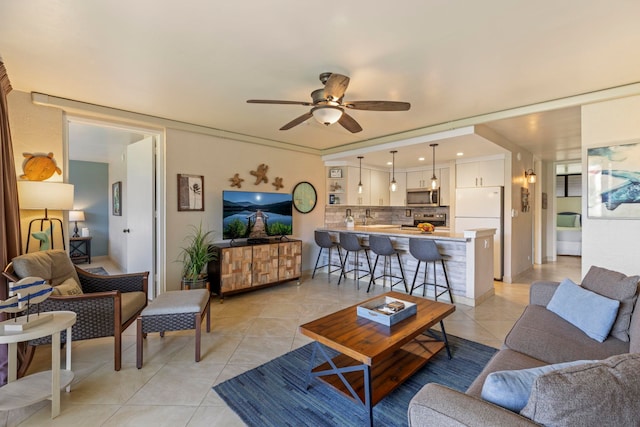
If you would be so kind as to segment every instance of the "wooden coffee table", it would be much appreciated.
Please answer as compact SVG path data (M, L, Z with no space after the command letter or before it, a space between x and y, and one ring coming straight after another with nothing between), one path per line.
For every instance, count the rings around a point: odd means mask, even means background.
M450 357L446 334L442 320L456 310L454 305L396 292L388 292L300 326L301 333L315 340L307 383L308 389L313 378L316 377L337 389L350 398L363 405L368 415L369 425L373 425L373 408L376 404L424 365L445 346ZM417 314L389 327L357 315L357 306L369 301L387 296L417 304ZM433 335L423 335L427 330L439 322L442 330L441 339ZM323 345L341 352L338 356L331 358ZM321 356L325 362L315 367L317 354Z

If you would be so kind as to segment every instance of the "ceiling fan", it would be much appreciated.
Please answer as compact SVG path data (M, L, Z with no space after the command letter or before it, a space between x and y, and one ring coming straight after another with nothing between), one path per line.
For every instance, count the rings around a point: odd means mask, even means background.
M310 111L298 117L281 127L280 130L288 130L312 117L322 124L329 125L337 122L350 132L355 133L362 131L362 127L351 116L346 113L345 109L380 111L406 111L410 109L410 103L391 101L359 101L343 102L343 97L350 81L349 77L334 73L326 72L320 74L319 78L325 87L315 90L311 94L312 102L275 100L261 100L249 99L246 103L275 104L289 104L309 106L313 107Z

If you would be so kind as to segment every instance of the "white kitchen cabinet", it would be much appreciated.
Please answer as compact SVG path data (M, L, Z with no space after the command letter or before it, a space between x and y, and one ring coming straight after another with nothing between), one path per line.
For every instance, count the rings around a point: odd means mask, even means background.
M418 188L423 188L430 187L432 174L432 168L427 170L412 171L407 172L407 189Z
M388 172L376 170L370 170L370 206L389 206L390 190L389 188L390 184L390 175Z
M450 168L441 168L439 171L440 203L439 201L440 206L450 206L450 193L451 189L450 184Z
M397 188L395 192L390 192L390 206L406 206L406 200L407 178L407 173L403 172L396 172L395 177L397 185Z
M362 168L361 174L362 178L363 192L358 194L358 185L360 181L360 171L359 167L348 166L347 181L347 205L370 205L371 185L371 174L369 169Z
M504 186L504 160L502 159L474 162L456 164L456 188L477 187Z

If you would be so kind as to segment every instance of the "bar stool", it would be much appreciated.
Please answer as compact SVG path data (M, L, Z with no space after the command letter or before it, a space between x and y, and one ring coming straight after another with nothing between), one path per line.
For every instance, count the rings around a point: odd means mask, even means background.
M355 271L354 279L357 283L357 287L359 290L359 280L364 277L371 274L371 267L369 253L369 247L361 244L359 238L354 234L341 232L339 235L340 245L346 252L342 265L342 272L338 281L338 285L341 283L342 276L347 277L348 272ZM368 272L359 277L359 252L364 251L366 257L368 268ZM344 267L347 265L350 251L351 252L355 253L355 268L346 272Z
M376 254L376 258L373 266L371 278L367 290L368 293L372 284L375 284L375 279L390 277L391 279L391 285L390 290L393 290L393 286L394 286L402 282L404 284L405 292L408 292L406 280L400 256L399 251L394 248L392 244L391 239L387 236L369 235L369 245L372 252ZM397 257L399 267L401 276L392 275L392 264L393 254ZM383 265L383 274L377 277L374 277L378 260L380 256L384 256ZM389 273L386 272L387 262L389 265ZM395 284L394 279L399 279Z
M317 258L312 276L314 278L317 269L327 267L328 275L329 280L330 278L330 274L336 271L342 271L342 258L340 246L338 242L333 241L329 232L325 231L315 231L314 236L316 244L320 247L320 250ZM339 265L332 264L332 259L331 252L332 248L337 248L340 262ZM324 249L328 249L328 260L327 264L317 267ZM331 271L331 267L339 267L337 268Z
M439 296L448 292L451 303L454 302L445 265L444 260L437 247L434 241L430 239L409 238L409 250L412 256L418 260L418 262L410 293L411 296L416 287L423 286L423 296L425 296L426 290L426 286L434 286L434 296L436 301ZM438 284L436 280L436 266L437 260L441 262L443 272L445 277L446 285ZM418 276L421 262L425 262L425 266L423 283L416 286L416 280ZM433 283L428 283L427 279L428 263L433 262ZM438 292L438 288L444 288L443 291Z

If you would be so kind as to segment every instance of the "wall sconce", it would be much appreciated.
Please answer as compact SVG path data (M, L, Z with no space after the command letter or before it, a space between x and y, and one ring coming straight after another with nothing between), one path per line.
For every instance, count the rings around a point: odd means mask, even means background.
M527 169L529 170L525 170L525 178L528 183L532 184L536 183L537 179L537 177L533 169Z

